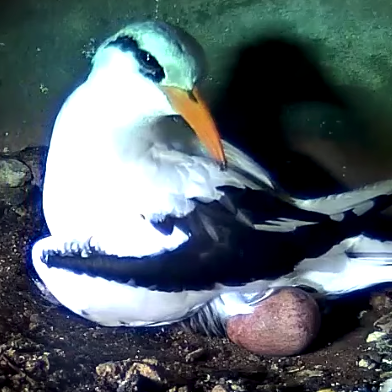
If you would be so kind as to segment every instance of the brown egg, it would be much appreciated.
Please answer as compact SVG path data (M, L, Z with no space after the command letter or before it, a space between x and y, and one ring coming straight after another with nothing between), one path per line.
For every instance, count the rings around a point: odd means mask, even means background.
M253 313L248 315L240 315L232 317L226 322L227 333L230 340L242 347L252 352L260 355L281 356L286 356L297 355L301 353L307 348L317 335L320 327L320 313L319 308L316 302L309 294L302 290L297 288L283 288L262 302L255 306Z

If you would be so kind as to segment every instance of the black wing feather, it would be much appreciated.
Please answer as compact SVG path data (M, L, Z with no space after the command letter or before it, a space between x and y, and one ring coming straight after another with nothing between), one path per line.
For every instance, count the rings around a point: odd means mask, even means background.
M225 189L238 211L245 211L253 222L263 222L281 216L291 219L301 220L318 223L298 227L293 231L281 232L256 230L240 220L223 205L218 202L207 203L197 202L197 206L193 212L184 218L169 218L172 224L190 235L189 241L172 251L161 254L139 258L102 255L92 248L88 258L76 253L72 255L50 254L45 261L48 266L68 269L74 272L163 291L174 291L212 289L216 284L237 286L261 279L271 280L293 271L296 265L304 259L318 257L326 253L332 247L348 237L360 234L365 229L369 214L359 217L351 211L345 212L343 221L335 221L327 215L302 210L265 192L233 189ZM378 197L381 208L392 203L391 196Z

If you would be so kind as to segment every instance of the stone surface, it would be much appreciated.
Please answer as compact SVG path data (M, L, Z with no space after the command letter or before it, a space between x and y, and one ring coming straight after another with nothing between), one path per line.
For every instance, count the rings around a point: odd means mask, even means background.
M227 325L227 332L228 336L232 341L250 351L261 355L286 356L301 354L313 341L317 335L320 325L320 312L317 304L309 294L299 289L293 288L285 288L263 301L255 307L253 314L235 316L228 320Z
M17 153L16 156L19 160L28 166L31 172L32 176L32 185L38 186L42 191L45 166L48 148L44 146L39 146L35 147L28 147Z
M164 390L163 386L166 382L159 374L157 370L158 360L151 358L147 358L141 361L133 361L129 359L122 361L101 363L96 368L96 373L98 378L98 382L104 387L109 388L114 388L118 392L147 391L156 392Z
M29 167L24 164L20 161L16 159L10 158L2 158L0 161L0 187L5 188L14 188L21 187L31 180L32 176Z
M36 187L42 192L43 178L48 147L42 146L40 147L29 147L19 152L10 154L0 155L0 209L2 213L10 207L19 215L23 215L24 211L20 207L27 199L30 196L34 197L32 191ZM37 195L39 200L40 195Z
M19 206L25 201L29 194L31 187L32 174L30 169L26 164L14 158L5 156L0 157L0 210L3 212L5 208Z

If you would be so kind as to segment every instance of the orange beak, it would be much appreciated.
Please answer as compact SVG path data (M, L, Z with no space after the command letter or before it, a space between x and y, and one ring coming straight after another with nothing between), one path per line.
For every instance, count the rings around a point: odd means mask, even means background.
M194 131L199 139L204 145L213 158L219 163L222 169L226 168L227 163L220 135L210 112L202 98L201 98L197 89L195 88L191 91L187 91L174 87L169 87L163 86L162 89L167 96L174 110L184 118L185 120Z

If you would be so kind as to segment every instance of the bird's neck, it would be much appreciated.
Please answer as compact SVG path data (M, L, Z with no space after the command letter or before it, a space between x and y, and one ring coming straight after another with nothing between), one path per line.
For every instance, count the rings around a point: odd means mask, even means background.
M88 81L94 93L107 109L124 119L124 121L135 122L143 121L146 118L159 117L174 114L172 107L163 91L152 81L140 74L138 70L133 67L131 62L129 65L125 62L112 60L105 63L96 69L94 67L88 79Z
M130 160L134 160L143 155L155 140L156 134L156 123L165 117L174 114L173 110L166 96L158 86L138 73L130 69L128 73L122 68L123 64L116 63L101 67L91 74L87 82L91 89L90 93L93 98L98 100L99 113L97 119L103 140L105 139L108 147L112 145L121 156L127 156Z

